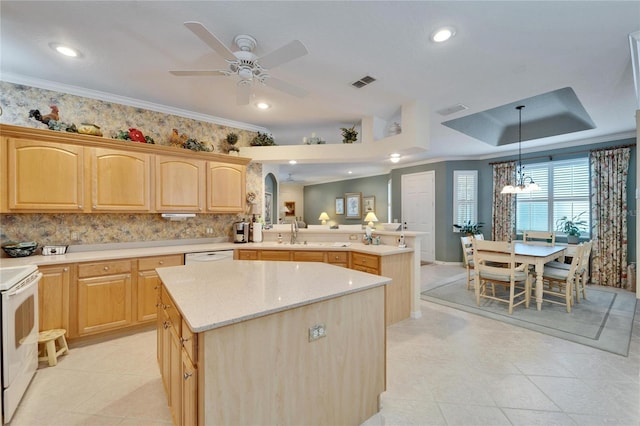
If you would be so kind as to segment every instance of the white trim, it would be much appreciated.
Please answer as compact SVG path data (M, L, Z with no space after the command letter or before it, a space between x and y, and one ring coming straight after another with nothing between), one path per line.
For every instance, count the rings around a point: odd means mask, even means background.
M251 131L270 133L266 128L247 123L230 120L218 117L144 101L127 97L65 84L8 73L4 72L0 77L1 80L11 83L25 85L42 89L54 91L124 105L182 117L204 122L212 123L234 128Z

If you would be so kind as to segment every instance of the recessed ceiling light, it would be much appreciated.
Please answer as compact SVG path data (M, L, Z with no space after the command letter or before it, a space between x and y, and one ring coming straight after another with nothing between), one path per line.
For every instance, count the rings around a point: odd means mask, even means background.
M65 56L70 57L80 57L81 55L79 51L75 49L68 46L57 43L50 43L49 46L57 52Z
M265 102L259 102L255 105L260 109L261 109L265 110L270 108L271 106L271 105Z
M455 29L451 27L445 27L437 30L432 34L431 38L433 41L438 43L443 42L448 40L455 35Z
M289 160L289 164L290 164L294 165L292 164L297 164L297 161L295 160Z
M400 154L396 153L394 153L390 155L390 158L391 162L396 163L398 163L400 160Z
M353 173L350 169L348 172L348 174L352 174Z

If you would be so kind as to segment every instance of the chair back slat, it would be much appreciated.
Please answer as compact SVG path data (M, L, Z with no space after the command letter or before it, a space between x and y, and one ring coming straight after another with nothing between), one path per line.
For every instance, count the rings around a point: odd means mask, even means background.
M555 232L537 231L523 231L523 242L529 244L548 245L550 246L555 244L555 239L556 235Z

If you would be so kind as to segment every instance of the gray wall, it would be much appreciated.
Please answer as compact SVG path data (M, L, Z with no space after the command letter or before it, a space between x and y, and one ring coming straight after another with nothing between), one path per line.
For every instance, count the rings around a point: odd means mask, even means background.
M462 255L459 234L452 231L453 221L453 170L478 170L478 222L485 222L482 230L485 237L491 237L492 198L492 167L489 163L517 159L517 155L483 160L448 161L421 165L392 170L390 174L367 178L355 179L305 187L304 197L305 209L309 206L310 223L318 223L317 218L322 209L326 208L332 220L336 217L333 203L336 197L346 192L363 192L363 196L376 195L376 213L381 221L387 222L386 211L386 183L388 178L392 178L392 218L401 218L401 175L434 170L435 174L435 257L437 261L452 262L462 262ZM635 139L625 139L584 146L552 150L523 155L523 164L564 160L588 156L588 150L625 144L635 144ZM635 195L637 151L635 145L631 150L627 195L629 217L628 222L629 245L628 250L628 262L636 262L636 228L635 217L638 213ZM339 223L356 223L359 221L346 221L343 216L337 216ZM384 196L384 211L379 207Z
M304 187L304 221L308 224L320 224L318 218L321 212L326 211L330 217L331 221L340 224L353 224L364 223L364 215L359 219L346 219L345 215L336 215L335 210L335 199L338 197L344 197L344 193L355 192L361 192L363 197L375 196L375 213L380 223L388 222L387 206L388 202L387 189L389 175L385 174L375 176L307 186Z

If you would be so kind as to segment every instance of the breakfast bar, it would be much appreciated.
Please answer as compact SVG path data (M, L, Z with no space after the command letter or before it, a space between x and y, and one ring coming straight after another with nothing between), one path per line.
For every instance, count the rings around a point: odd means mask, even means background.
M379 396L385 389L385 311L384 288L391 280L385 277L318 262L240 261L214 262L156 269L163 285L158 318L158 356L172 413L175 423L192 424L360 424L379 411Z

